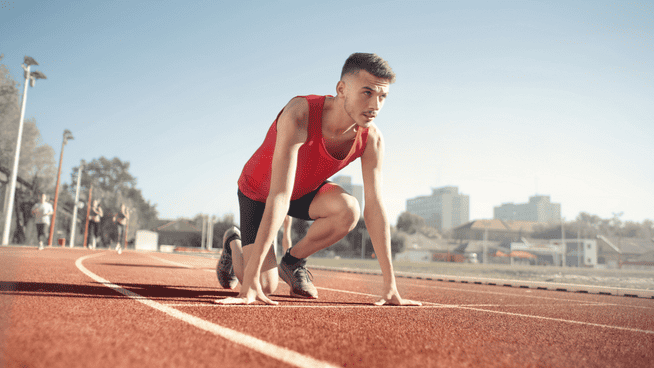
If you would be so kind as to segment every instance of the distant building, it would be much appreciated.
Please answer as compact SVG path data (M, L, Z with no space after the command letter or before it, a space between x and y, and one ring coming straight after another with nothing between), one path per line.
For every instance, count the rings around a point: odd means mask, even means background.
M176 220L158 220L156 225L150 230L158 234L157 239L158 245L159 247L169 245L167 246L186 247L197 247L201 242L201 231L194 225L188 221L180 219Z
M484 239L496 241L519 241L524 237L529 237L533 234L535 226L539 223L524 221L507 221L496 219L483 219L481 220L475 220L457 227L453 231L453 235L455 239L470 240L482 240Z
M613 269L617 268L654 270L654 239L625 238L619 237L606 237L601 235L597 237L598 243L598 260L597 262L599 267Z
M443 231L456 227L469 221L469 195L458 194L458 187L454 186L441 187L443 188L432 189L432 196L424 196L408 199L406 203L407 212L417 215L425 219L427 225Z
M360 207L361 213L363 213L363 186L359 185L352 184L352 180L350 176L336 176L330 180L339 185L347 192L356 198L359 203Z
M553 222L559 222L561 218L561 205L558 203L550 203L550 196L540 196L536 195L529 198L529 203L519 204L505 203L498 207L494 207L494 218L499 220L512 221L518 220L521 221L528 221L544 223Z

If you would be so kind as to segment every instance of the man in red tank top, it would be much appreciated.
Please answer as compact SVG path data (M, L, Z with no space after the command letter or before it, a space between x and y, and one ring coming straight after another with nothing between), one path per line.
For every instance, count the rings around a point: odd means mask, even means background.
M336 88L336 96L299 96L292 99L279 114L270 128L262 145L246 164L238 181L238 194L240 206L241 229L231 228L223 236L224 250L217 268L218 278L224 288L234 288L239 280L242 285L239 297L215 300L220 304L249 304L258 300L271 304L278 304L267 296L277 289L279 277L291 286L291 295L306 298L317 298L317 294L305 266L307 257L334 244L355 228L360 216L358 203L355 198L327 179L360 156L365 197L364 219L383 275L382 298L374 304L421 305L416 302L401 298L398 292L391 260L390 227L382 201L381 184L381 171L384 148L382 134L373 122L383 105L395 76L388 63L375 54L354 53L346 61ZM313 221L305 237L287 251L278 266L271 246L286 215Z

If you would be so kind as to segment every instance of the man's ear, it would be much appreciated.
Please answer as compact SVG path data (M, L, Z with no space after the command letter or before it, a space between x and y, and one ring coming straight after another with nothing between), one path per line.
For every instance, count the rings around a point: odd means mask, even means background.
M337 84L336 89L337 95L339 95L343 96L345 91L346 86L344 81L343 80L339 80L339 81Z

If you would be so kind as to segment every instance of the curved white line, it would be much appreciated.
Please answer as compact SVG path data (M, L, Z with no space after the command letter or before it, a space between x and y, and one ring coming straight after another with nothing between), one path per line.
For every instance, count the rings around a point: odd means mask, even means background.
M82 265L83 260L101 255L103 253L97 253L81 257L76 260L75 264L80 271L99 283L154 309L158 310L170 316L188 323L200 329L207 331L232 342L253 350L270 357L300 368L319 367L332 368L337 367L326 362L320 361L285 348L277 346L267 342L245 334L227 328L177 310L168 306L158 303L140 295L125 289L106 280L91 272Z

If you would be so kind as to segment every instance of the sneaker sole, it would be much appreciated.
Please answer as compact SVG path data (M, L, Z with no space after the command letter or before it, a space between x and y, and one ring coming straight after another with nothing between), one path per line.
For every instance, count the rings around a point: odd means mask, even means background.
M281 272L278 272L279 276L290 288L290 296L292 297L306 299L318 299L318 295L316 294L315 296L311 295L306 295L300 294L294 291L292 284L289 280L286 279L286 274L280 269L278 270Z
M235 288L238 284L238 279L236 278L230 281L226 281L227 278L228 280L228 277L220 278L222 277L218 276L218 280L220 285L225 289L229 289L231 290Z
M296 294L291 288L290 295L291 297L305 299L318 299L318 296L306 295Z

